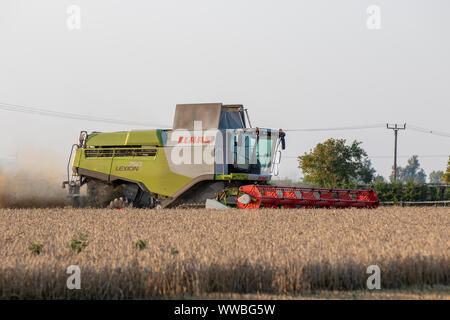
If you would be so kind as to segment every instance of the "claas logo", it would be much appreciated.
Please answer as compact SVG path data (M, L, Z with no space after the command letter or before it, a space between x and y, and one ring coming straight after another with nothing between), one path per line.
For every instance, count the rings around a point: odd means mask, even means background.
M213 136L209 136L193 137L192 136L186 137L180 136L178 140L178 144L195 144L193 143L202 144L210 144L213 138Z

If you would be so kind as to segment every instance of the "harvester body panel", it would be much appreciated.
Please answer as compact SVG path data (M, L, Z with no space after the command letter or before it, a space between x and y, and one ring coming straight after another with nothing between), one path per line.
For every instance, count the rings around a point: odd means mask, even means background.
M89 137L87 142L88 148L78 148L74 161L76 164L75 170L84 175L95 177L108 182L121 179L125 181L139 182L150 192L167 196L171 195L190 181L192 178L173 172L169 167L169 162L167 158L164 146L152 145L140 146L136 145L118 144L127 135L118 135L115 133L97 133L94 139L103 144L95 146L93 142L89 142ZM147 143L155 136L155 131L140 132L141 137L148 133L150 139L141 139ZM116 138L121 140L117 142Z

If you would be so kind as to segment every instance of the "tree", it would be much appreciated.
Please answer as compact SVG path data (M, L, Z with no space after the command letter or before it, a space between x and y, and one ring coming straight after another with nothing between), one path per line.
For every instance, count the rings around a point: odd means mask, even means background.
M381 182L385 182L385 178L381 175L377 174L379 175L374 176L373 181L375 183L379 181Z
M411 181L417 183L426 183L426 175L423 169L420 168L420 164L417 155L413 155L412 157L408 159L408 163L404 168L400 167L397 168L397 181L405 183ZM391 181L393 181L393 175L390 176Z
M440 170L438 171L432 171L429 175L429 182L433 184L438 184L442 183L441 179L442 181L444 174L444 172Z
M443 179L442 181L447 184L450 184L450 157L449 157L447 165L446 173L443 175Z
M304 177L303 182L323 187L346 187L352 184L354 185L363 183L367 184L373 181L375 170L373 169L365 151L360 146L361 142L354 141L351 145L345 145L346 139L333 139L331 138L322 143L317 144L315 148L308 153L298 157L299 167L303 170Z

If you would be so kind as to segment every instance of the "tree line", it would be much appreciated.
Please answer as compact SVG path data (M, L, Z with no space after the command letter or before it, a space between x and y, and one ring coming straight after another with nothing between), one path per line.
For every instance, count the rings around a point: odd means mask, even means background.
M450 189L446 185L450 184L450 156L445 170L432 171L428 177L430 184L426 183L427 174L420 166L418 155L413 155L404 167L398 166L395 182L393 172L388 179L376 173L366 152L361 146L361 142L354 141L348 145L345 139L330 139L318 144L311 150L298 157L298 164L303 173L303 178L297 185L332 188L348 188L369 187L374 189L382 201L427 201L450 200Z

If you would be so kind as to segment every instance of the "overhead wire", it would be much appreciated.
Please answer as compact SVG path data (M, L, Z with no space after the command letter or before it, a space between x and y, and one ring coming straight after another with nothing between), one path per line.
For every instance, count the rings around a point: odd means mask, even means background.
M380 128L385 126L385 124L379 123L375 124L361 125L354 126L338 127L332 127L328 128L324 127L320 128L297 128L282 130L285 131L289 131L293 132L298 131L306 132L311 131L338 131L343 130L341 131L350 130L370 129L373 128Z
M450 137L450 133L448 133L436 130L430 129L425 128L414 125L409 124L408 126L407 124L407 129L413 130L414 131L426 133L430 134L435 135L446 137Z
M90 115L64 112L55 111L41 108L33 107L29 107L21 105L16 104L12 104L0 102L0 110L32 114L36 115L54 117L70 119L91 121L95 122L99 122L115 124L127 125L147 127L163 127L167 128L169 126L161 126L158 124L153 124L141 122L125 120L108 118Z
M449 154L445 155L444 154L442 155L418 155L418 157L423 158L446 158L450 156ZM370 158L391 158L394 156L392 155L378 155L374 156L370 156ZM408 158L412 156L403 155L399 155L396 157L401 158ZM291 155L287 156L282 156L285 158L297 158L300 156L294 156Z
M45 116L88 121L108 123L114 124L131 125L146 127L159 127L168 128L171 126L164 125L117 119L108 118L90 115L56 111L35 107L31 107L15 104L0 102L0 110L25 113ZM308 128L295 128L285 129L286 132L310 132L333 131L361 130L365 129L384 128L386 123L378 123L352 126L332 127ZM445 137L450 137L450 133L432 129L425 128L411 124L408 124L406 128L414 131Z

